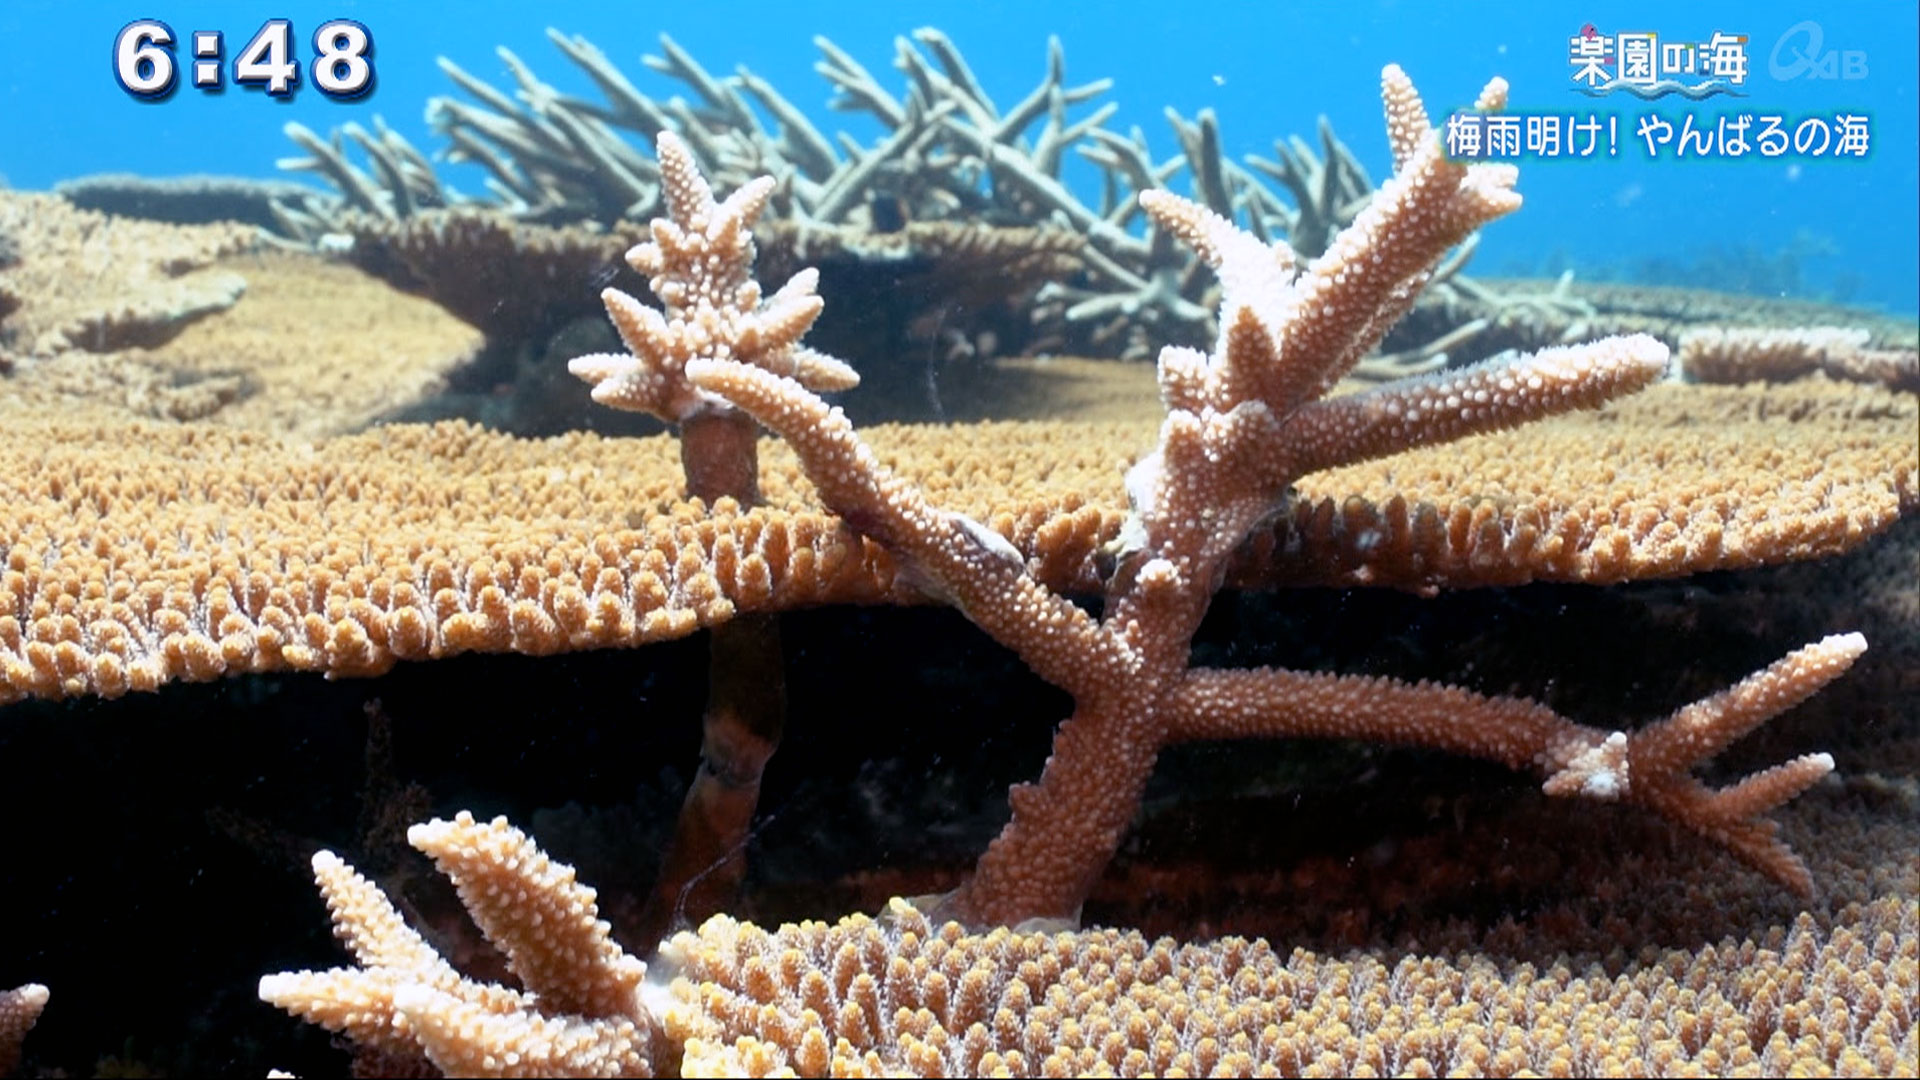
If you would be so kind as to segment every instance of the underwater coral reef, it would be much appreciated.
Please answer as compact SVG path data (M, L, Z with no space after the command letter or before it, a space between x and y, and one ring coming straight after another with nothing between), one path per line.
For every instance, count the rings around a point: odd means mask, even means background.
M600 291L619 349L582 349L566 365L597 405L655 416L670 434L522 439L463 423L365 425L458 379L491 335L342 263L252 247L237 226L137 227L120 288L158 282L125 310L86 293L47 303L52 253L110 242L112 218L10 201L25 234L0 412L15 435L0 489L0 767L33 816L7 878L8 926L50 970L0 997L0 1063L82 1060L47 1028L112 998L59 976L204 951L182 983L227 982L180 1050L94 1040L95 1067L347 1063L252 1000L251 968L260 1000L346 1038L358 1073L455 1075L1886 1074L1914 1069L1920 1021L1914 634L1912 350L1868 331L1753 332L1694 319L1674 373L1667 334L1580 338L1359 387L1346 382L1483 224L1520 206L1512 167L1450 161L1405 73L1381 77L1394 174L1298 251L1248 214L1247 175L1195 167L1198 201L1173 195L1149 168L1129 203L1218 280L1194 291L1212 347L1161 342L1157 408L1100 421L868 428L822 397L860 385L863 368L804 342L836 298L804 267L769 292L755 276L761 213L845 209L862 162L821 142L809 183L760 174L814 159L795 125L742 173L725 106L744 87L783 117L770 87L715 81L668 41L669 67L718 110L645 119L652 161L554 112L532 116L455 68L454 78L543 139L601 145L590 176L525 171L565 157L467 109L441 112L537 219L567 199L653 212L625 257L655 303L621 280ZM1046 179L997 151L1054 105L1036 160L1069 140L1058 46L1036 102L999 115L941 36L903 104L838 52L830 76L919 152L958 139L1030 201ZM327 283L326 305L387 304L409 347L389 364L207 366L252 324ZM360 133L386 189L294 133L364 213L408 218L433 201L404 147ZM102 867L125 889L152 942L40 943ZM581 802L532 826L600 865L577 871L491 809ZM282 864L309 869L354 966L327 968L317 909ZM648 114L586 42L555 38L637 122ZM204 784L211 796L138 821L158 791ZM1292 168L1351 176L1328 134L1324 164L1297 152ZM539 765L524 726L577 749ZM106 777L105 813L82 817L74 793ZM209 1030L260 1039L216 1060ZM385 695L349 730L340 706ZM65 869L82 842L100 851L91 871ZM773 777L791 759L811 793ZM251 287L290 271L305 288Z

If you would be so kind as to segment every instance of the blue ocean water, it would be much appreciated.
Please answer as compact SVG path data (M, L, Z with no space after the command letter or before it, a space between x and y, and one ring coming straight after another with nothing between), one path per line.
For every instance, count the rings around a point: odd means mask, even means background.
M1358 0L1297 11L1278 3L890 3L534 4L496 0L396 5L339 0L101 3L10 0L0 7L0 175L17 188L39 188L92 171L132 171L159 176L198 172L275 176L274 159L296 153L280 130L291 119L320 131L378 114L426 151L443 147L422 118L427 97L455 92L433 63L440 54L502 87L512 84L494 46L507 45L551 84L591 97L592 86L544 37L548 25L592 39L646 92L662 98L686 89L639 64L665 31L716 74L744 64L772 82L822 126L870 137L871 127L826 109L830 89L813 71L815 34L826 35L893 87L893 39L923 25L940 27L957 43L995 100L1013 102L1042 75L1048 34L1064 41L1070 84L1112 76L1117 130L1139 124L1161 156L1177 149L1162 109L1217 111L1230 153L1271 155L1275 138L1311 134L1323 112L1379 179L1388 161L1375 90L1380 66L1397 61L1410 72L1436 114L1467 104L1488 76L1505 75L1518 113L1617 120L1612 153L1573 159L1521 158L1525 208L1489 229L1474 267L1478 273L1559 273L1833 299L1911 314L1920 291L1920 124L1916 104L1920 10L1912 0L1870 0L1834 6L1783 2L1633 3L1603 0L1577 7ZM117 31L134 18L161 18L177 32L221 30L231 56L267 18L291 19L297 43L330 18L355 18L373 34L376 89L361 99L335 102L304 83L285 101L233 87L216 96L184 87L160 104L135 100L116 85L110 58ZM1672 45L1740 35L1748 68L1738 96L1641 98L1582 94L1569 53L1584 30L1587 38L1646 32ZM1636 130L1643 120L1698 127L1750 113L1750 143L1767 117L1779 117L1790 144L1783 155L1677 159L1671 141L1652 154ZM1865 156L1814 152L1841 116L1866 117ZM451 171L456 187L480 191L477 172ZM1811 119L1803 152L1790 139Z

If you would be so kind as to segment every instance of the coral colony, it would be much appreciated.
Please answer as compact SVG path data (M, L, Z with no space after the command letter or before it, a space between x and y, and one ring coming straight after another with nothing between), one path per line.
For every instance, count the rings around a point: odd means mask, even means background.
M681 426L749 415L790 445L826 507L1075 702L1040 778L1010 792L1011 819L956 891L894 904L883 917L761 931L720 916L665 943L651 971L613 941L592 892L505 821L435 820L408 834L450 879L521 985L489 985L459 974L413 931L376 887L327 851L312 862L339 936L360 966L263 978L262 999L351 1038L363 1069L435 1067L450 1074L597 1075L721 1071L772 1074L1227 1074L1300 1070L1573 1069L1550 1049L1464 1042L1434 1026L1447 1004L1484 992L1487 972L1395 971L1393 1007L1411 1018L1403 1037L1327 1057L1303 1048L1304 1026L1325 1021L1306 961L1237 939L1183 947L1120 931L1073 931L1091 884L1117 849L1161 748L1192 739L1322 736L1434 747L1535 772L1548 795L1632 804L1693 832L1797 894L1813 888L1808 870L1764 816L1831 772L1831 757L1809 753L1714 790L1689 770L1843 674L1867 646L1861 634L1837 634L1797 649L1732 687L1632 731L1585 727L1535 703L1434 684L1267 668L1220 670L1190 666L1192 637L1242 540L1284 506L1295 479L1328 468L1589 408L1649 386L1667 370L1668 348L1648 336L1614 337L1328 397L1326 392L1407 311L1444 255L1485 223L1518 207L1513 167L1448 161L1408 77L1388 67L1382 87L1395 176L1312 261L1163 190L1141 195L1140 208L1211 267L1223 290L1212 350L1165 347L1157 365L1165 417L1156 446L1126 474L1130 515L1113 543L1098 616L1043 585L1000 533L933 502L910 481L884 467L843 414L817 395L853 381L851 368L800 343L823 306L806 271L766 296L752 276L752 224L774 189L760 178L717 202L683 139L666 129L656 139L666 212L629 256L664 307L608 289L603 298L627 351L571 361L600 404L653 413ZM1507 85L1495 79L1476 107L1500 110Z

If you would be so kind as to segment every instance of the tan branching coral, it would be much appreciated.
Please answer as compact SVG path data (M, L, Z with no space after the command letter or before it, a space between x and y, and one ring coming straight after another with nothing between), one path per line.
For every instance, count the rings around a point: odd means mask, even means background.
M349 1036L367 1064L390 1073L397 1066L423 1057L448 1076L647 1076L658 1048L654 1021L640 1001L646 966L620 949L599 917L593 890L577 883L572 867L552 862L529 838L500 819L482 824L464 812L451 821L437 820L409 829L408 842L431 857L457 887L462 902L489 942L501 951L522 989L479 983L457 974L404 920L379 889L330 852L315 854L313 868L339 937L361 966L285 973L261 978L260 998L301 1018Z
M1183 674L1185 642L1238 541L1276 500L1288 477L1597 400L1648 378L1663 355L1633 340L1541 354L1504 369L1480 369L1315 403L1341 362L1355 361L1425 272L1420 260L1367 262L1369 246L1401 229L1437 254L1457 233L1432 224L1456 213L1459 228L1511 204L1505 171L1451 173L1456 188L1415 170L1297 283L1284 256L1193 205L1158 197L1148 206L1216 266L1229 287L1227 331L1214 357L1170 349L1161 369L1172 417L1159 448L1130 471L1135 516L1110 553L1121 559L1109 600L1118 636L1053 595L1002 534L932 505L888 474L838 417L778 373L806 370L796 340L819 306L803 275L764 306L751 280L745 213L764 190L720 204L673 149L678 222L655 226L656 244L636 253L672 319L612 293L607 300L634 354L579 365L615 398L687 419L715 411L684 373L755 408L796 442L827 503L1018 650L1045 676L1075 692L1092 726L1119 717L1113 736L1063 731L1063 771L1052 806L1027 789L1015 794L1016 823L954 904L972 919L1070 913L1114 842L1161 741L1195 736L1182 695L1219 696L1225 683ZM534 652L678 634L731 615L734 597L770 603L774 581L813 583L821 552L746 525L779 558L711 525L690 560L683 531L663 550L658 539L591 540L571 549L550 532L525 547L484 546L480 564L392 534L408 517L376 514L395 571L368 572L366 540L357 565L314 549L271 557L276 566L319 565L286 587L229 552L212 567L185 559L178 589L147 585L160 542L140 544L146 564L65 582L45 577L44 538L10 545L5 675L13 693L121 692L166 680L285 665L351 673L375 672L399 657L507 647ZM1724 737L1693 756L1651 755L1623 734L1576 728L1527 703L1482 699L1443 689L1334 678L1332 691L1375 703L1383 737L1424 739L1542 769L1556 792L1639 802L1707 834L1793 887L1806 888L1806 872L1756 817L1832 767L1813 755L1710 799L1685 770L1726 743ZM1425 122L1409 86L1390 73L1386 96L1403 166L1444 174L1431 148L1405 133ZM1392 719L1434 700L1473 714L1489 741L1458 743ZM1779 677L1809 693L1859 650L1854 638L1795 654ZM870 549L824 526L816 534L838 549L843 600L865 579L890 589ZM1235 709L1256 709L1291 672L1235 674ZM1104 520L1079 514L1044 534L1087 553ZM1286 712L1264 721L1265 734L1312 733L1313 721ZM102 510L98 472L73 476L71 494ZM1286 371L1276 359L1299 353L1333 357L1334 367ZM574 470L538 484L568 502L585 476ZM354 514L376 508L364 477L347 483ZM223 548L235 522L224 519L189 543ZM1263 322L1262 305L1292 304L1284 331ZM1366 317L1330 281L1383 305ZM70 502L69 482L44 472L51 500ZM776 370L735 364L731 356L767 359ZM1079 577L1085 558L1050 566ZM436 508L404 491L398 505ZM826 596L804 584L787 598ZM513 495L527 519L525 482ZM1283 414L1292 433L1269 431ZM495 468L480 481L498 490Z
M1836 378L1866 382L1877 382L1899 390L1920 390L1920 354L1911 348L1871 348L1869 330L1829 326L1790 328L1698 327L1680 335L1679 363L1686 376L1705 382L1785 381L1818 371Z
M627 256L666 307L658 311L619 291L607 288L601 296L628 352L580 357L569 362L570 371L593 385L593 399L604 405L684 421L702 410L724 405L684 379L685 364L701 358L728 359L787 376L815 391L845 390L857 384L858 376L848 365L798 343L824 306L814 291L818 273L803 269L763 302L759 283L750 276L755 250L751 227L776 185L770 177L747 184L718 204L683 143L669 131L660 135L660 169L668 216L652 221L652 240L634 247Z
M663 305L658 310L615 288L606 288L601 297L629 354L584 356L568 362L569 371L593 384L592 399L613 408L650 414L676 426L689 495L708 500L729 499L750 508L761 501L756 433L751 419L695 387L685 376L688 363L717 360L753 365L818 390L847 390L860 382L851 366L799 343L823 307L814 291L818 271L801 270L765 302L751 273L756 249L751 229L775 186L769 177L748 184L717 204L687 145L669 131L659 134L659 170L668 215L651 222L650 239L631 248L626 257ZM744 872L742 853L758 800L759 781L785 725L785 660L776 620L751 617L716 628L709 640L709 696L705 711L701 759L650 905L655 930L690 902L702 915L724 909Z
M778 178L778 215L795 223L886 235L912 223L950 222L1022 230L1068 225L1078 241L1064 272L1046 285L1014 335L1029 355L1060 351L1146 359L1166 340L1197 341L1212 333L1209 282L1189 253L1141 229L1140 192L1169 189L1184 170L1198 201L1263 237L1280 235L1313 256L1365 205L1374 185L1322 122L1326 166L1301 142L1276 147L1282 163L1236 161L1211 108L1190 120L1166 110L1181 153L1167 159L1156 153L1138 126L1125 134L1105 128L1120 106L1102 101L1113 80L1068 85L1064 48L1049 39L1045 74L1018 102L997 104L971 70L957 43L934 27L896 37L893 63L906 77L896 89L824 37L814 39L824 57L814 66L836 89L835 109L868 113L882 134L866 142L846 132L826 133L766 79L746 69L715 74L665 34L645 66L682 84L691 97L651 98L604 52L583 37L549 29L548 38L591 79L604 101L585 100L543 80L517 53L496 50L516 86L499 89L443 57L439 66L473 101L436 97L427 103L428 118L452 143L444 156L487 169L491 196L469 201L441 186L420 154L389 129L369 132L349 123L325 139L295 124L286 129L305 154L279 164L328 177L355 218L398 221L443 205L481 205L523 221L631 221L657 215L662 207L660 168L627 140L628 133L650 143L665 131L679 136L714 183L738 188L762 173ZM309 241L360 228L308 198L309 214L286 207L280 214L286 233ZM1099 199L1084 198L1068 184L1068 164L1077 154L1104 173ZM1454 276L1474 247L1469 240L1436 272L1436 282ZM354 166L343 153L350 141L364 149L371 171ZM1422 353L1430 359L1460 339L1443 334ZM1259 176L1277 178L1295 197L1293 208ZM1466 318L1468 338L1487 323Z
M1813 885L1804 863L1776 837L1776 827L1758 816L1794 798L1834 769L1827 754L1805 754L1717 792L1705 788L1689 771L1776 715L1800 703L1843 673L1866 648L1864 637L1839 634L1805 646L1737 685L1634 732L1602 732L1571 723L1529 700L1485 697L1452 687L1265 669L1192 672L1167 703L1169 740L1317 736L1430 746L1490 759L1543 774L1546 794L1635 803L1704 835L1775 880L1805 895Z
M22 1041L34 1026L49 1000L50 994L47 986L29 983L0 992L0 1076L10 1075L19 1063Z
M1233 734L1291 735L1287 706L1301 676L1290 672L1188 670L1190 644L1233 552L1299 476L1594 405L1646 386L1665 370L1668 350L1648 337L1620 338L1397 383L1345 397L1323 397L1409 307L1441 257L1481 225L1517 207L1514 169L1448 161L1408 77L1389 66L1381 86L1397 174L1326 252L1303 269L1285 244L1267 244L1204 207L1157 191L1142 194L1143 208L1215 270L1223 289L1219 339L1210 355L1174 346L1162 350L1158 374L1168 415L1157 447L1126 473L1131 514L1112 550L1117 561L1098 620L1044 587L1005 538L963 515L942 509L882 465L844 417L796 381L749 364L699 359L684 365L694 384L747 410L792 445L826 503L1076 702L1039 781L1011 792L1012 820L941 909L973 924L1010 924L1032 918L1072 919L1130 821L1162 745L1189 734L1187 718L1261 711L1276 722ZM1800 759L1708 799L1685 768L1826 683L1865 646L1857 636L1810 645L1730 693L1750 707L1722 709L1715 698L1635 737L1576 728L1531 702L1482 698L1445 687L1328 677L1337 712L1375 716L1398 736L1541 768L1550 794L1631 800L1709 836L1791 888L1808 889L1806 870L1757 817L1832 769L1823 755ZM1506 84L1494 79L1476 105L1494 111L1505 105ZM1676 726L1698 731L1684 755L1667 748ZM1445 726L1407 717L1448 714Z

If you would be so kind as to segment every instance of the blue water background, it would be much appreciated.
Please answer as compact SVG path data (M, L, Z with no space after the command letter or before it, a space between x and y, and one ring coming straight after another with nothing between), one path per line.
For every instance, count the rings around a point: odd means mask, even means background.
M1684 281L1710 287L1841 299L1909 314L1916 310L1920 158L1916 98L1920 6L1909 0L1817 5L1773 0L1740 3L1438 4L1360 0L1292 9L1277 3L1050 3L618 4L279 2L62 3L9 0L0 4L0 175L17 188L44 188L65 177L118 169L160 176L197 172L275 176L274 159L298 153L279 130L290 119L320 130L379 114L428 152L445 146L422 118L427 97L456 92L433 63L442 54L502 88L512 84L493 47L506 44L550 84L597 100L593 87L543 36L548 25L587 36L621 64L641 90L661 98L688 90L640 65L664 30L717 75L743 63L771 81L829 132L838 126L870 139L872 124L826 109L830 89L814 72L813 34L826 34L894 90L903 84L892 64L894 37L930 24L951 35L997 102L1013 103L1042 75L1048 33L1064 40L1070 85L1110 75L1121 111L1110 127L1141 126L1162 158L1177 148L1161 110L1216 109L1230 153L1271 155L1275 137L1311 135L1322 112L1380 179L1388 160L1376 94L1379 67L1397 61L1411 73L1435 113L1468 103L1488 76L1507 77L1515 110L1620 114L1620 153L1612 159L1523 163L1524 209L1490 228L1474 264L1478 273L1555 273L1568 266L1584 277ZM184 39L192 29L223 30L230 59L266 17L291 18L302 60L312 28L333 17L360 19L375 36L378 88L365 99L336 103L304 82L288 102L233 88L216 97L185 87L161 104L136 102L113 82L109 54L119 27L140 16L164 19ZM1751 71L1744 99L1588 99L1574 88L1567 41L1589 21L1602 33L1651 30L1665 38L1703 40L1716 31L1747 34ZM1874 149L1867 160L1652 161L1630 137L1633 118L1656 109L1669 120L1734 111L1871 115ZM1769 58L1789 27L1817 20L1827 49L1864 53L1865 78L1779 80L1769 74ZM480 175L470 167L445 173L462 191L481 192ZM1779 55L1789 61L1808 44L1800 34Z

